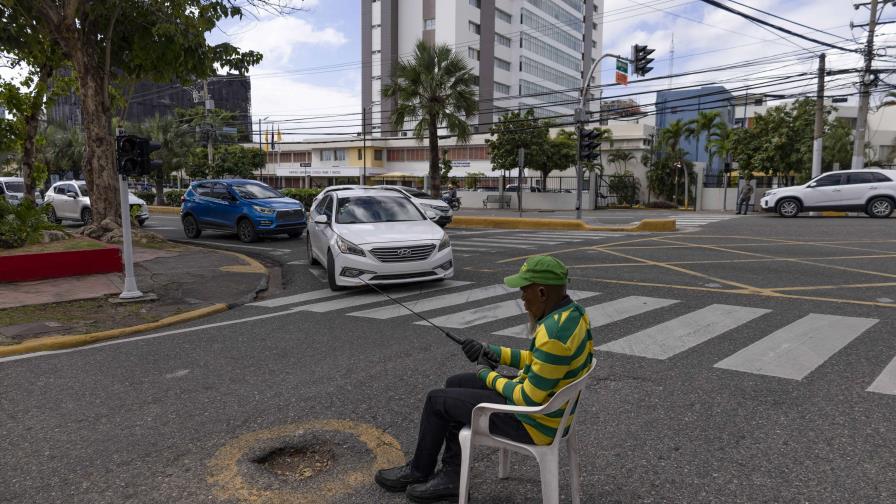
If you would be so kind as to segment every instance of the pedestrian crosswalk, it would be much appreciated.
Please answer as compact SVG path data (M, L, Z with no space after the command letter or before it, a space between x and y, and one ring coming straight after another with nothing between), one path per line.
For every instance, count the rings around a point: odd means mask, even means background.
M667 360L706 345L738 328L760 327L758 339L712 365L718 369L796 380L802 380L878 323L878 319L811 313L778 328L769 327L768 319L775 310L739 305L713 304L686 312L682 300L643 296L629 296L612 299L606 294L588 291L570 291L570 295L586 309L593 329L622 321L631 322L640 316L648 316L653 325L605 343L597 342L595 351L659 360ZM494 335L529 338L527 318L517 290L508 288L502 284L478 285L470 282L447 280L441 282L411 285L389 289L387 293L418 313L424 313L434 324L451 329L487 327ZM389 301L381 294L367 290L333 291L323 289L249 304L261 308L289 307L290 311L340 314L359 319L376 319L405 324L423 324L404 307ZM896 359L895 357L866 389L870 392L896 395Z
M677 215L674 217L676 221L676 226L681 229L689 229L698 228L711 223L727 220L733 218L738 218L734 215L718 214L695 214L691 215Z
M506 230L449 230L449 235L452 242L452 248L460 253L469 252L491 252L529 250L545 247L565 246L575 244L583 244L619 236L619 234L582 231L568 231Z

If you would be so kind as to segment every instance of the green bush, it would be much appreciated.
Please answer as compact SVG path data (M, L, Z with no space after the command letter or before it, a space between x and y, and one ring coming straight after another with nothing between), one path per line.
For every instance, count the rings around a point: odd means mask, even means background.
M62 228L52 223L47 219L47 208L37 207L31 199L25 199L18 206L13 206L4 199L0 198L0 248L17 248L29 244L41 242L43 230L57 230Z
M295 199L301 202L306 209L309 208L313 200L321 191L321 189L308 189L286 188L279 191L284 195L284 196Z
M671 202L663 200L656 200L646 203L645 206L646 208L669 209L676 209L678 206Z
M153 191L134 191L134 195L143 200L149 205L154 205L156 198L156 193Z
M617 197L617 201L625 205L633 205L637 202L640 190L640 184L639 180L626 170L626 173L611 175L608 180L608 184L611 192Z
M186 191L182 190L171 190L164 193L165 202L167 206L175 207L179 207L181 204L181 199Z

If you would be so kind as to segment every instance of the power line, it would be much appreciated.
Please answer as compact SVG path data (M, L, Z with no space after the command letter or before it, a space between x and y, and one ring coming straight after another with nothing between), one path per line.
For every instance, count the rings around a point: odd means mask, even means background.
M847 42L853 42L853 40L816 28L794 21L746 4L740 2L736 0L729 0L730 2L767 15L786 22L821 33L840 39Z

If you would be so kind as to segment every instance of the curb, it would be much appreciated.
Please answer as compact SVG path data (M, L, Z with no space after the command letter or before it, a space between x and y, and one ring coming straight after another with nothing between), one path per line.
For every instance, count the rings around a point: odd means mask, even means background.
M536 229L625 232L667 232L676 231L676 219L645 219L633 226L591 226L580 220L570 219L549 219L500 217L456 216L448 227L498 228L503 229Z
M216 304L207 307L167 317L157 321L139 325L80 335L62 336L50 336L32 339L19 344L0 347L0 357L5 357L30 353L58 350L84 346L94 343L142 332L153 330L223 312L231 309L231 305Z
M179 215L181 210L179 206L178 207L156 206L147 206L151 216L153 213L160 214Z

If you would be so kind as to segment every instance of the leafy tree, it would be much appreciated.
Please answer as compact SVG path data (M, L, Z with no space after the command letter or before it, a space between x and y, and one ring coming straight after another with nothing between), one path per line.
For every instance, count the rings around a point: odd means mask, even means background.
M541 187L546 188L546 178L555 170L565 170L575 165L576 161L577 139L575 131L560 130L554 138L548 137L543 144L535 148L528 149L526 155L526 166L539 172L541 179ZM548 130L552 124L548 121L541 121Z
M711 166L713 160L717 155L727 162L732 148L733 137L732 130L726 123L719 121L714 125L707 138L707 143L705 148L707 153L707 166Z
M204 36L223 18L241 16L245 5L262 5L276 8L278 1L256 0L166 0L3 0L15 22L23 24L32 19L34 33L46 44L54 44L71 64L78 81L85 134L85 177L89 187L94 218L98 222L108 218L119 224L118 203L118 183L115 166L112 120L113 103L110 90L114 81L147 79L159 82L186 82L205 78L215 73L217 67L243 74L262 59L259 53L241 51L229 43L210 45Z
M489 131L491 138L484 140L489 148L491 162L493 171L509 171L518 168L518 152L520 148L525 148L525 166L538 166L543 152L548 149L549 137L549 125L535 117L534 111L529 109L522 113L515 111L506 113L499 118L498 123L492 126Z
M449 180L450 173L452 169L452 165L451 161L448 157L448 150L443 148L442 153L440 160L440 180L442 184L447 184Z
M79 128L68 128L58 125L50 124L38 135L35 168L36 172L43 172L43 178L34 177L35 182L42 184L48 174L54 174L63 177L70 172L73 178L81 179L85 149L83 133Z
M840 168L846 168L851 166L851 162L853 146L853 130L845 120L838 118L833 118L825 125L825 132L822 145L822 171L829 171L835 169L834 164L838 163Z
M430 154L429 176L432 183L432 196L439 197L441 193L438 128L446 128L449 134L456 136L458 142L465 143L470 139L471 129L468 121L477 111L474 75L466 60L446 44L431 45L422 40L417 41L412 59L399 61L393 72L392 81L383 86L382 93L384 98L395 98L398 103L390 119L395 130L403 130L407 121L416 122L413 129L414 137L421 142L424 138L428 139Z
M229 144L216 149L216 157L214 165L214 170L210 175L216 178L230 177L241 178L251 178L255 171L265 166L266 160L266 153L260 149L244 147L236 144Z
M692 163L686 163L686 154L680 147L681 142L688 134L689 129L686 123L680 120L675 120L659 132L659 142L664 148L665 157L669 158L669 164L663 163L659 165L665 169L670 170L677 185L679 173L682 170L684 174L684 203L686 208L690 199L689 180L691 177Z
M631 152L618 149L614 149L608 156L608 161L616 166L616 174L620 174L628 171L627 168L627 163L635 158Z
M188 125L183 124L174 117L170 116L162 117L157 114L137 127L137 132L150 138L160 145L160 149L152 154L154 159L162 161L161 169L154 174L155 192L155 200L157 205L164 205L164 181L169 178L170 174L183 169L186 165L190 149L195 145L189 132Z
M465 187L470 190L476 189L480 180L486 176L483 172L468 172L465 178Z
M700 138L704 133L708 134L716 128L718 124L724 124L718 111L698 111L695 118L687 122L687 126L685 134L686 138L695 140L694 160L696 161L698 157L700 142ZM704 174L708 173L709 168L711 163L709 159L704 170Z

